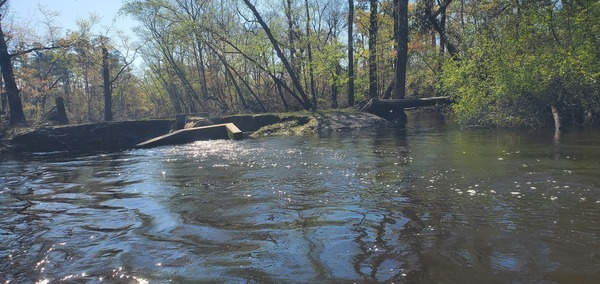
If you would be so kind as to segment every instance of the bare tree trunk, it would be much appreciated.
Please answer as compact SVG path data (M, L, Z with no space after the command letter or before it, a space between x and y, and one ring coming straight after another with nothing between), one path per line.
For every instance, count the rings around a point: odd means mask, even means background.
M443 6L440 14L440 25L441 29L445 34L446 30L446 17L447 6ZM440 36L440 41L439 52L442 56L444 54L445 50L446 42L447 38L445 35L444 37Z
M457 58L458 52L456 47L448 40L444 22L444 26L436 17L444 12L445 15L447 7L453 0L446 0L440 4L440 6L436 12L432 11L432 7L426 7L424 16L426 20L430 22L437 33L439 34L440 42L453 58ZM445 18L443 18L443 19L445 23Z
M5 113L8 106L7 94L4 92L3 91L0 95L1 96L2 108L1 112L0 113L3 117Z
M408 0L394 0L395 16L395 21L397 34L395 35L397 43L396 70L396 76L394 94L394 99L401 99L405 98L406 90L406 76L408 57Z
M201 90L202 88L202 98L205 103L208 99L208 91L207 86L206 73L204 64L204 60L203 49L201 45L200 40L196 40L198 41L196 47L197 50L195 54L197 63L197 67L202 83Z
M243 77L239 75L237 71L228 63L226 58L213 46L211 44L207 44L207 46L218 58L224 66L226 71L226 75L231 79L239 99L244 109L251 111L244 97L240 87L235 78L237 76L247 89L253 96L263 111L266 112L266 109L256 94L251 88L247 82L245 81Z
M378 11L378 0L370 0L370 23L368 31L369 35L368 41L369 55L368 59L369 69L369 98L378 98L378 92L377 63L377 43L378 21L377 17Z
M342 67L338 64L336 64L334 73L333 74L334 79L331 85L332 98L331 107L335 109L336 108L338 108L338 102L339 90L338 83L339 77L342 71Z
M249 108L245 99L243 95L243 93L233 74L231 70L233 69L229 64L225 58L215 50L213 48L213 50L221 62L224 66L226 74L230 79L234 87L235 91L238 95L238 98L244 109L249 110Z
M460 9L461 28L461 30L464 35L465 27L465 0L461 0Z
M70 102L71 85L70 87L71 82L70 78L68 75L63 77L63 82L64 86L63 90L63 94L65 97L66 105L66 107L70 112L71 108L70 110L71 100Z
M103 46L102 49L102 68L104 98L104 121L113 121L112 104L112 89L110 77L110 73L108 61L109 56L107 48Z
M348 102L349 106L354 106L355 102L354 85L354 66L353 33L354 11L354 0L348 0L349 9L348 16L348 59Z
M424 3L425 14L428 15L426 14L432 13L429 11L433 11L434 1L435 0L425 0ZM432 28L431 29L429 32L430 32L431 40L431 46L435 48L437 45L436 30ZM428 21L428 19L425 19L425 21Z
M62 97L56 97L55 100L57 112L57 119L59 124L64 125L69 124L68 119L65 108L64 102Z
M89 76L89 62L87 58L86 59L84 71L84 89L86 97L87 109L87 120L91 122L93 120L92 117L92 109L91 105L92 97L92 91L90 87Z
M290 63L295 73L299 73L299 69L296 60L296 52L295 39L296 33L294 30L294 25L292 11L292 0L286 0L285 7L285 14L287 19L288 31L288 41L290 56L289 54Z
M390 83L386 89L385 90L382 97L384 99L390 99L395 88L396 85L395 78L394 81L390 82Z
M282 86L277 82L275 82L276 87L278 91L278 93L282 101L283 107L284 105L284 110L287 112L289 109L289 107L286 99L285 98L282 88Z
M551 104L551 109L553 116L555 128L555 131L560 131L562 128L562 124L560 111L558 106L556 103L552 103L554 104Z
M308 59L309 69L310 89L311 91L312 103L315 108L318 106L316 93L315 86L314 74L313 61L312 47L311 42L310 24L310 20L309 5L308 0L305 0L306 18L306 27L307 45Z
M306 110L314 110L314 107L304 91L301 84L292 67L287 59L283 53L277 41L273 35L270 29L266 23L260 15L256 9L256 7L251 4L249 0L244 0L244 2L251 11L267 35L280 60L281 60L289 75L291 79L294 86L299 93L301 98L301 102L303 106Z
M231 68L231 70L240 80L253 97L260 107L263 112L267 112L267 110L261 100L256 93L251 87L249 84L235 69Z
M284 89L307 110L306 105L304 99L295 94L291 87L290 87L281 79L276 76L273 72L269 70L264 66L259 63L253 58L247 55L244 51L240 49L234 44L223 37L219 37L219 39L226 43L229 46L235 50L247 60L252 63L257 67L268 75L276 84Z
M6 92L6 96L10 110L10 124L13 125L24 123L26 122L19 90L15 79L12 65L11 56L8 52L8 49L2 27L0 22L0 68L1 70Z
M159 31L155 29L151 29L152 34L158 39L160 39L159 45L159 49L170 66L177 76L181 81L186 89L186 94L192 97L192 102L188 103L193 113L196 108L195 103L202 106L202 100L189 80L187 75L185 71L181 68L180 64L176 61L173 55L173 47L164 40L164 35Z

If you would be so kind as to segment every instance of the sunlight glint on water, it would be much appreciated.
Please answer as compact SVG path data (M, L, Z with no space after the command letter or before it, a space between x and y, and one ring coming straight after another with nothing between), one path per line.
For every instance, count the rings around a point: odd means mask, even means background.
M33 155L21 160L6 160L0 166L0 281L37 283L121 281L138 283L198 281L257 282L389 281L406 282L475 282L493 278L501 282L592 282L600 277L600 254L589 248L600 247L600 133L567 133L557 145L550 134L469 130L460 131L417 123L407 131L349 132L317 136L268 138L240 141L206 141L186 145L90 156Z

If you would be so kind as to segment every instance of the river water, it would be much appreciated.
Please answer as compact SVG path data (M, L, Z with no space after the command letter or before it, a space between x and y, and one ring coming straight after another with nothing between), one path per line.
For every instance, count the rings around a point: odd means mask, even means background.
M407 130L354 131L310 136L199 142L185 145L93 155L35 154L3 160L0 166L0 283L74 283L86 282L149 283L242 282L258 283L371 282L422 283L507 283L591 283L600 280L600 130L572 130L555 139L553 133L533 131L459 130L430 115L412 116Z

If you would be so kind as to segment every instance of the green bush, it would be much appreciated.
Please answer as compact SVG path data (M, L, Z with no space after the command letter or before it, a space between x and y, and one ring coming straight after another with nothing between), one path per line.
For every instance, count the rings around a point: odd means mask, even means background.
M600 86L598 82L600 75L599 29L594 15L600 15L600 3L593 3L586 5L573 5L559 8L550 6L519 7L525 9L519 19L513 12L500 17L483 32L472 34L472 40L475 44L464 52L459 60L450 60L445 63L439 89L445 94L452 96L458 102L453 106L460 124L473 125L511 127L542 127L552 123L551 103L558 106L564 121L581 124L598 123L600 108Z

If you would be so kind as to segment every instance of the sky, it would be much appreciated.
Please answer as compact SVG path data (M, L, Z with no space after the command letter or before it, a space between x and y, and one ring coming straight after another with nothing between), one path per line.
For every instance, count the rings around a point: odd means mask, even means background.
M15 20L26 24L31 27L39 25L44 19L39 7L48 11L58 12L60 14L54 19L56 24L66 30L77 30L76 23L77 19L89 19L90 13L95 13L102 19L97 28L97 32L103 32L110 28L111 30L118 29L132 35L131 29L138 24L130 18L123 16L117 16L124 0L9 0L10 13Z

